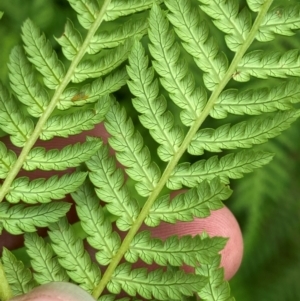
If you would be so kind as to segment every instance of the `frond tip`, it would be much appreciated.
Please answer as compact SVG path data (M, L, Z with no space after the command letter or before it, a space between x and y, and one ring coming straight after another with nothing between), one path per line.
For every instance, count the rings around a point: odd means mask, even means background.
M63 218L56 223L51 225L50 228L49 235L52 242L51 245L58 258L60 264L67 272L70 278L81 286L89 292L91 292L99 281L101 277L101 273L99 267L94 263L92 261L88 252L84 249L83 242L80 238L77 238L74 231L65 218Z
M176 273L170 272L164 272L161 270L157 270L147 273L147 269L143 268L131 270L131 264L125 263L118 266L113 275L111 280L107 286L108 290L115 294L121 293L121 287L125 292L131 296L135 296L137 293L147 299L156 298L160 300L181 300L182 296L192 296L194 292L200 291L204 287L207 282L206 278L192 274L186 274L182 271L177 271Z
M218 176L224 184L228 184L230 178L235 179L243 177L243 174L251 172L256 168L258 168L270 162L273 158L273 154L259 151L245 150L237 153L232 153L224 156L219 159L216 155L206 160L200 160L193 164L185 163L178 164L174 170L167 183L168 188L175 190L176 189L181 189L183 185L190 187L194 187L199 183L205 180L205 179L210 180Z
M220 178L215 178L210 181L202 181L197 187L176 196L170 201L170 196L168 195L160 197L153 205L148 216L145 220L146 224L153 227L158 225L162 221L173 223L177 221L192 221L195 217L202 218L210 215L210 210L216 210L222 208L223 206L222 200L226 200L231 194L232 192L228 187L221 183Z
M156 263L159 265L164 266L168 264L174 266L182 266L184 263L193 267L200 263L202 264L207 263L207 264L212 263L211 259L223 249L227 240L226 238L216 237L211 238L206 235L202 236L199 235L192 237L188 235L180 237L180 238L176 235L168 237L164 242L157 238L151 238L151 231L144 231L137 234L131 244L129 249L125 255L126 260L132 263L136 262L139 258L148 264Z
M40 284L44 284L49 282L64 281L68 281L69 278L66 272L59 263L57 258L50 244L45 242L43 238L39 237L37 233L25 233L25 242L26 250L31 259L31 265L34 270L33 275L34 279Z
M224 273L223 268L219 268L221 256L217 255L214 259L212 264L204 264L195 268L196 275L207 276L208 278L208 282L202 290L198 292L199 297L204 300L225 301L235 301L235 299L231 296L230 292L230 288L228 282L224 282Z
M27 207L23 204L21 204L10 206L9 203L0 203L0 219L1 221L0 228L4 228L8 232L15 235L24 233L25 232L33 232L37 231L37 227L48 227L51 223L56 222L68 212L71 206L71 204L63 202L52 202L54 203L40 204L41 205L27 206Z
M71 194L76 203L76 210L81 222L82 229L87 233L87 240L90 245L98 251L95 256L98 262L102 265L107 265L112 261L113 257L118 250L121 244L121 240L119 234L112 230L112 226L105 214L104 210L100 204L100 201L93 190L92 186L86 182L75 192Z
M5 248L3 248L3 252L2 259L4 270L8 281L13 291L14 295L21 295L28 292L34 288L36 284L32 277L32 273L31 273L30 269L25 267L22 261L18 260L14 255L14 254Z
M14 180L12 184L10 192L6 196L7 201L11 203L16 203L22 200L23 202L31 204L38 203L45 203L49 202L53 199L61 199L67 194L74 191L82 184L88 174L84 172L74 172L71 174L66 174L59 178L56 174L48 179L40 178L30 181L28 177L20 177Z

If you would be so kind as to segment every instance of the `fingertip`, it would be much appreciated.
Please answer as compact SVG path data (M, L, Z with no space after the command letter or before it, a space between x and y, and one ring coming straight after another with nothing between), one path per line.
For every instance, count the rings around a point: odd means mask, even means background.
M217 211L212 211L210 216L204 219L194 219L194 227L201 231L205 230L210 236L217 236L228 237L228 240L224 249L220 252L221 256L221 265L224 269L225 279L229 280L235 275L239 268L241 264L243 256L243 251L244 247L242 233L238 223L232 212L225 206Z
M243 240L241 231L238 223L231 211L226 206L218 210L211 211L211 215L206 218L196 218L191 222L177 222L176 224L172 224L163 222L156 228L151 228L143 225L142 230L150 230L153 237L157 237L164 240L171 235L176 235L180 236L187 235L193 235L201 234L204 230L211 236L220 236L228 238L225 248L220 252L221 256L221 266L224 267L224 271L225 279L228 280L232 278L236 273L241 265L243 254ZM188 272L192 272L189 268Z
M27 294L21 296L17 296L9 301L95 301L95 299L85 291L81 288L72 283L62 282L52 282L37 287L35 288Z

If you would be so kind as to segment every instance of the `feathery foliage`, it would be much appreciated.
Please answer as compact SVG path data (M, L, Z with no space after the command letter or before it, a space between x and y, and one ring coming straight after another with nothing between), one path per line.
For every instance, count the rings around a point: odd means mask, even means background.
M234 301L220 265L220 251L226 246L227 238L211 237L205 232L198 235L170 236L164 240L152 236L151 230L139 231L143 223L153 228L169 223L188 222L209 216L212 210L219 210L232 193L229 183L269 163L274 156L273 151L258 149L259 145L281 134L299 117L299 49L266 51L261 42L271 49L278 36L285 40L300 28L299 8L287 5L279 8L272 4L272 0L194 0L67 0L78 20L67 20L63 34L55 39L55 48L32 20L26 20L22 27L22 46L13 47L9 59L9 88L0 82L0 128L9 137L11 144L0 142L0 227L13 235L25 233L25 249L31 263L19 261L11 251L3 249L0 267L0 275L6 275L5 281L0 281L0 299L6 300L29 291L35 286L53 281L70 281L79 285L96 299L103 301L119 300L117 296L123 290L132 301L139 297L149 300L226 300ZM72 205L59 199L67 199L71 193L80 223L72 225L65 216ZM35 233L39 227L48 227L48 239ZM102 128L97 134L101 122L109 136L107 142ZM186 189L173 198L171 192L182 188ZM186 272L184 265L194 267L195 273ZM58 136L64 147L44 146L55 145ZM141 259L143 267L135 266ZM95 129L91 135L84 131ZM224 38L225 44L216 37ZM103 296L105 288L109 293ZM148 270L154 264L154 270Z

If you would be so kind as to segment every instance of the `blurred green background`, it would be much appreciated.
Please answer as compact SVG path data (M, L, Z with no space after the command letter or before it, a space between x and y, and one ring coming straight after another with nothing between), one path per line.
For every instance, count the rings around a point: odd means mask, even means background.
M234 213L238 220L242 229L245 243L245 252L242 265L236 276L230 281L233 293L237 300L244 301L252 300L265 301L291 301L300 300L300 196L300 120L280 136L256 148L277 154L274 160L267 166L247 175L244 178L230 182L234 192L226 204ZM0 11L5 12L0 24L0 80L8 84L8 71L7 64L10 51L14 45L21 43L20 35L22 23L29 17L44 31L60 55L60 51L53 37L59 37L63 31L65 20L69 18L76 23L76 17L66 1L60 0L0 0ZM263 44L255 42L251 49L260 49L284 51L288 49L300 49L300 32L291 37L278 37L270 44ZM207 120L205 125L211 127L230 122L234 123L245 119L245 116L230 116L225 120ZM211 32L217 39L221 48L231 60L233 55L226 48L223 37L211 24ZM263 86L267 83L262 80L253 80L248 84L230 83L229 86L244 89L251 87ZM274 5L296 5L298 1L274 1ZM201 74L189 57L186 56L195 75ZM129 102L130 96L125 88L121 97ZM137 115L132 111L128 114L132 116L139 128ZM281 80L269 80L267 85L277 85ZM145 130L141 129L146 137L146 142L152 142ZM196 80L201 84L201 76L196 76ZM174 113L177 114L175 106L170 106ZM242 8L246 1L239 0ZM131 104L127 104L128 110L132 110ZM190 158L195 160L200 158Z

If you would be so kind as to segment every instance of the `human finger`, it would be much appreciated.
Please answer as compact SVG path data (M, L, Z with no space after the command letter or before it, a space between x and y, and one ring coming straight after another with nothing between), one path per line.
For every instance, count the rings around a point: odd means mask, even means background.
M144 225L140 230L150 230L152 236L163 240L172 235L177 235L180 237L184 235L190 235L194 236L200 234L204 231L208 233L210 237L218 236L227 237L228 240L224 249L220 252L221 256L221 265L224 269L225 280L228 280L232 278L238 270L241 264L243 255L243 240L241 231L238 222L230 210L225 206L219 210L211 211L211 216L204 218L196 218L191 222L178 222L174 224L163 222L156 228L151 228ZM187 269L192 273L193 269Z
M42 285L35 288L27 294L15 297L9 301L95 301L95 299L89 294L78 286L71 283L63 282L53 282L46 284Z

